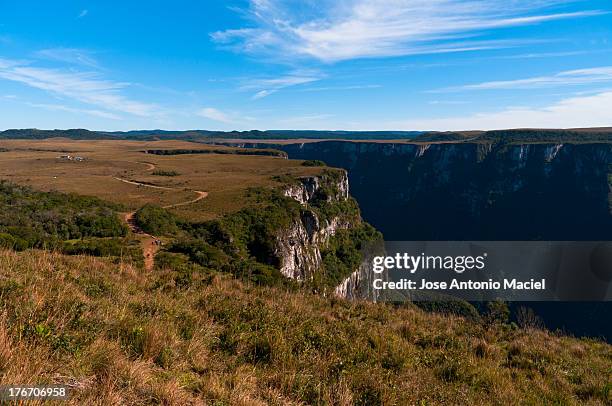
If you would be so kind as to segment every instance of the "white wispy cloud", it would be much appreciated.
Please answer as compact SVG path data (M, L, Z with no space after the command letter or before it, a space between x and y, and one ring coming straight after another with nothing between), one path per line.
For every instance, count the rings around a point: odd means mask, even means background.
M87 9L83 9L79 14L77 17L77 19L83 18L84 17L88 15L89 11Z
M586 50L582 51L574 51L552 52L526 53L514 55L499 56L494 59L531 59L552 58L565 57L583 55L604 52L603 50ZM605 51L610 52L610 50L605 50Z
M250 79L244 82L241 87L241 90L250 91L255 91L255 92L251 99L257 100L268 96L282 89L289 87L315 82L321 80L324 76L318 72L310 71L302 72L298 71L288 74L273 78L264 78Z
M49 48L45 49L39 50L34 53L34 57L44 59L77 65L81 65L96 68L100 66L90 51L76 48Z
M316 87L311 87L300 90L306 92L329 91L335 91L356 90L375 89L383 87L380 85L373 84L369 85L352 85L338 86Z
M36 67L22 61L0 59L0 78L21 83L34 88L46 91L56 96L70 99L111 111L146 117L150 117L161 114L161 109L156 105L142 102L126 97L122 92L130 84L102 79L96 72L76 72L66 69L62 70Z
M461 105L467 104L471 103L467 101L453 100L432 100L434 101L429 101L428 104L433 105Z
M522 25L531 25L549 21L592 16L602 14L600 10L587 10L571 12L551 11L573 0L514 0L510 1L492 0L329 0L297 2L278 0L250 0L250 6L246 13L250 19L250 27L220 31L210 34L214 41L247 53L258 54L268 54L281 59L305 56L328 62L368 57L385 57L426 53L455 52L504 47L504 42L480 41L473 38L484 31Z
M292 117L281 118L278 120L278 124L283 125L289 125L293 127L302 127L307 128L308 126L317 125L325 122L334 117L334 114L313 114L309 115L305 115Z
M28 102L27 105L31 107L39 108L51 111L59 111L72 113L77 114L84 114L102 118L116 120L120 120L120 117L118 115L108 112L100 110L90 109L85 109L75 108L63 105L56 104L36 103L32 103Z
M411 120L386 124L387 127L398 128L404 128L414 130L485 130L515 128L565 128L588 127L603 127L612 126L612 119L609 106L612 105L612 91L606 91L592 95L566 98L548 106L540 107L510 107L499 111L473 114L468 114L443 118Z
M502 81L491 81L437 90L432 92L466 90L488 90L511 89L530 89L542 87L556 87L563 86L592 84L612 82L612 66L601 67L589 68L559 72L553 75Z
M274 89L269 89L271 90L263 90L259 91L252 96L252 99L255 100L261 99L266 97L276 92L278 90Z
M211 120L229 124L235 121L230 115L221 111L216 108L210 107L205 107L198 111L196 114L200 116Z

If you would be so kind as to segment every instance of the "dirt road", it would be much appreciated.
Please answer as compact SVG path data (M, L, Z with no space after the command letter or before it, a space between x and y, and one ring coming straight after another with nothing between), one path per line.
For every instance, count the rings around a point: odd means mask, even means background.
M174 208L187 205L192 204L207 197L208 196L208 192L200 191L192 191L198 195L195 199L188 201L170 205L164 206L162 207L166 209L170 208Z
M141 243L144 259L144 266L146 271L152 271L154 267L154 262L155 256L161 247L161 241L156 237L144 232L135 222L135 217L136 211L125 214L124 219L128 225L133 234L137 235ZM162 207L166 209L174 208L195 203L207 197L209 192L201 191L193 191L198 196L194 199ZM164 190L180 190L182 189L152 185L121 178L117 177L113 178L125 183L141 187L145 187ZM142 163L150 166L147 170L151 170L155 169L155 165L148 163Z
M179 190L179 189L160 186L152 185L134 181L132 181L125 179L117 177L114 177L114 179L118 180L125 183L138 186L164 190Z
M147 171L151 171L155 170L156 166L154 164L147 162L138 162L136 163L142 164L147 166Z

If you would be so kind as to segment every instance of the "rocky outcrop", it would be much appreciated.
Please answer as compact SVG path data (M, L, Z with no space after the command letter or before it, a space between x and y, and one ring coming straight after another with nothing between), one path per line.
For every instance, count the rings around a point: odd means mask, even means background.
M315 224L303 216L301 219L294 220L291 224L288 229L284 230L279 234L275 244L275 254L280 260L280 271L286 277L298 280L303 280L309 276L313 275L321 266L321 255L320 248L313 241L318 230L313 225Z
M301 203L304 206L316 198L323 198L328 201L339 201L348 199L349 193L349 188L348 177L345 171L338 171L333 180L329 177L332 175L320 176L313 176L300 178L297 184L288 186L284 192L285 196L290 197ZM321 190L324 185L327 193L324 197L316 195Z
M300 183L288 186L284 192L285 196L290 197L299 202L304 208L299 219L294 219L288 228L279 233L276 243L275 255L280 259L279 269L284 276L296 280L302 281L310 279L318 272L322 272L322 253L338 230L351 228L360 224L362 220L359 214L342 213L330 218L323 218L310 207L315 206L319 207L349 200L349 185L346 171L335 171L333 175L305 177L300 179ZM350 300L363 299L378 301L378 292L373 289L371 280L374 275L370 272L371 252L380 252L382 248L382 239L374 245L363 251L364 256L361 266L344 279L332 292L336 296Z
M288 228L280 231L275 242L274 254L280 260L279 269L284 276L297 280L305 280L312 277L321 267L321 251L326 245L331 237L340 229L348 229L361 220L340 215L329 219L322 218L309 206L322 199L327 204L348 200L348 178L346 172L338 170L319 176L314 176L301 178L300 183L288 186L284 192L285 196L293 198L305 207L300 217L293 220Z
M364 257L360 267L342 281L334 290L334 295L341 298L349 300L366 300L376 302L381 299L380 291L373 289L373 283L375 278L380 278L384 280L388 280L388 276L386 272L380 275L374 274L370 265L375 255L384 255L384 245L382 239L368 246L363 252Z
M314 198L323 198L327 201L339 201L348 199L349 191L348 177L345 171L335 171L333 176L329 174L322 176L311 176L300 178L297 184L288 186L285 190L285 196L293 198L303 205L310 203ZM317 196L317 192L321 191L324 186L326 189L326 196Z
M431 146L431 144L422 144L418 146L418 149L416 154L416 158L419 158L424 156L426 152Z
M545 158L546 162L552 162L557 156L559 152L563 146L563 144L558 144L550 146L546 147Z

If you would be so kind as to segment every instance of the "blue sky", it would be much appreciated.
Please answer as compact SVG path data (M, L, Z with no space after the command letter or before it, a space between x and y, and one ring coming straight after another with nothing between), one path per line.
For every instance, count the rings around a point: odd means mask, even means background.
M0 128L85 128L101 130L162 129L224 129L458 130L522 127L612 126L612 4L607 0L309 0L155 1L0 1Z

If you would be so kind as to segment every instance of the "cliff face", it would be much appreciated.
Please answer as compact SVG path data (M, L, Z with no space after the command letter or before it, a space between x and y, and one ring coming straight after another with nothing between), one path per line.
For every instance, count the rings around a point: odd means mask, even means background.
M364 219L383 233L387 241L405 241L440 240L445 241L494 240L612 241L612 144L608 141L584 143L558 141L553 137L545 142L522 142L515 136L512 142L469 142L450 144L418 144L334 141L288 144L243 144L244 147L271 147L284 150L293 159L324 160L328 165L347 169L352 195L358 201ZM604 303L529 304L550 328L567 330L579 335L610 336L608 317L611 307ZM336 293L344 297L367 297L368 274L353 273L337 284Z
M352 273L348 276L339 284L334 288L334 295L341 298L351 300L366 300L376 302L380 300L381 296L381 292L373 289L373 283L375 278L389 279L387 273L381 275L377 275L371 272L371 264L374 256L384 254L384 243L382 239L368 245L366 249L362 250L363 254L363 259L360 266Z
M348 178L346 172L340 171L338 176L334 177L324 176L320 177L316 176L300 178L300 184L290 185L284 191L285 196L293 198L303 206L301 217L293 220L288 228L280 231L275 242L275 254L279 259L281 273L290 279L304 280L312 277L322 266L321 250L326 246L330 238L340 229L347 229L361 221L354 216L340 215L324 219L311 207L322 199L326 205L345 201L349 198L348 191Z
M365 226L355 202L349 196L349 183L346 171L334 171L322 176L305 177L300 179L299 183L287 186L283 194L297 201L302 205L301 216L293 219L288 227L278 232L274 245L274 254L278 259L280 272L286 277L301 281L311 281L327 277L334 272L330 264L338 261L326 261L325 256L330 255L331 245L342 245L342 250L360 249L361 265L353 263L340 274L331 278L333 285L327 286L323 292L328 292L347 299L368 298L376 301L376 294L370 287L368 267L364 265L370 260L366 250L350 238L338 242L332 240L340 232L349 233ZM378 239L377 242L381 243L383 239Z
M300 178L300 184L288 186L285 192L285 196L290 197L305 205L309 203L315 198L323 198L328 201L344 201L348 199L349 195L349 185L347 173L343 171L337 179L331 180L329 178L316 176ZM317 195L323 186L328 187L329 194L323 197Z
M514 143L403 144L331 141L273 146L282 149L295 159L320 159L333 166L346 168L351 184L351 194L358 200L364 218L382 232L387 240L608 240L612 239L611 193L609 176L612 163L612 143L575 144L567 143Z

